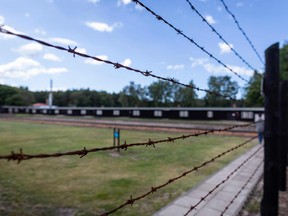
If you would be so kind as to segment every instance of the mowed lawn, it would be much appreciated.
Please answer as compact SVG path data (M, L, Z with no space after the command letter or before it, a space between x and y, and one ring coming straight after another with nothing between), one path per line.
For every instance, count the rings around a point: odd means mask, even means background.
M160 185L190 169L235 146L249 138L209 135L155 145L156 148L143 146L130 148L126 151L122 150L119 155L114 151L106 151L91 153L82 158L78 156L65 156L57 158L39 159L34 159L23 161L19 164L14 161L0 160L0 215L95 215L104 213L126 202L131 197L136 197L150 191L151 187ZM21 147L24 153L30 154L62 152L100 147L111 146L113 142L112 129L104 129L12 122L0 120L0 155L6 155L13 151L18 152ZM130 216L141 215L151 215L165 205L220 168L256 143L252 142L236 151L230 153L211 164L163 188L143 199L112 214ZM154 141L184 134L175 133L121 130L121 143L145 142L150 139Z

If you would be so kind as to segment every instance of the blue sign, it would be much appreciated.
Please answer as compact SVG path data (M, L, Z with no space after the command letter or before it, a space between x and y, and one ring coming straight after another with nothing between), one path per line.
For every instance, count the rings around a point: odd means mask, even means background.
M119 134L118 131L115 131L114 134L114 138L119 138Z

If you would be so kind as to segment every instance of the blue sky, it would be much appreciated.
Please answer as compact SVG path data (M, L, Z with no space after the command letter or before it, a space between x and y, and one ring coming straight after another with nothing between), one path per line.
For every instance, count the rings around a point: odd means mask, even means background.
M212 75L231 75L232 79L238 82L240 86L244 86L245 82L221 66L198 48L148 12L140 6L128 0L0 0L0 24L4 24L7 30L25 34L63 47L77 47L77 51L85 53L142 70L148 70L159 76L174 78L185 84L193 79L195 85L202 88L207 88L207 78ZM123 69L115 69L110 65L88 60L78 56L74 58L72 54L47 47L20 38L8 36L0 33L0 83L16 86L27 86L31 90L49 90L50 79L53 79L54 89L59 90L87 88L112 92L118 92L131 81L143 86L151 84L155 79ZM226 4L235 15L238 21L263 59L265 49L275 42L282 44L288 39L288 30L286 22L288 21L288 2L277 0L225 0ZM194 11L192 11L186 0L141 0L144 4L176 27L213 55L246 79L250 78L253 73L251 69L238 58ZM254 68L263 73L264 66L241 33L230 15L225 10L220 0L189 0L206 19L241 56ZM200 98L205 93L198 92Z

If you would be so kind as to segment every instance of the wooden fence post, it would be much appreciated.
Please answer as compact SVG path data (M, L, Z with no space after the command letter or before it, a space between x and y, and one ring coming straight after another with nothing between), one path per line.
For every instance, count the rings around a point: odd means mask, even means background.
M279 163L278 157L279 159L278 126L279 111L278 107L279 75L279 42L270 46L265 52L265 58L266 62L264 82L263 87L265 98L265 112L264 149L264 177L263 196L261 204L261 216L278 216L278 199L279 191L278 193L279 176Z
M279 97L279 144L280 150L279 148L280 156L280 163L279 184L279 190L284 191L286 191L286 178L287 178L286 174L286 170L288 153L288 105L287 107L288 101L288 80L280 82Z

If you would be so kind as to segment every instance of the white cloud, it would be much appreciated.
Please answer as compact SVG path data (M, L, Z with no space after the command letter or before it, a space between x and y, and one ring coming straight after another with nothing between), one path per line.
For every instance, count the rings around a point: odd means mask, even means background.
M94 30L102 32L112 32L115 28L119 28L123 25L121 24L123 23L117 22L112 25L109 25L105 23L99 22L86 22L85 25L93 29Z
M219 44L218 42L218 45L220 49L220 54L230 53L231 52L231 48L233 48L233 44L229 44L229 46L225 43L220 42Z
M0 65L0 77L3 78L24 79L28 79L34 76L36 76L42 74L55 74L67 72L69 71L65 68L45 68L38 62L30 58L24 57L20 57L15 60L6 64Z
M5 21L5 18L2 16L0 16L0 25L4 25Z
M43 29L39 28L35 29L34 28L34 33L41 35L46 35L46 33Z
M231 65L226 65L230 68L235 72L241 75L253 76L254 72L255 71L247 69L244 67L235 66Z
M119 7L123 5L126 6L124 5L129 5L131 2L132 4L132 0L118 0L117 5ZM141 5L140 7L140 4L135 4L135 9L140 11L144 9Z
M168 65L166 68L169 70L177 70L185 68L184 67L184 65L182 64L177 64L175 65Z
M87 54L87 52L85 48L77 48L76 51L80 53Z
M230 71L226 68L220 65L217 65L217 66L210 63L206 63L208 64L204 64L203 66L207 72L214 74L225 74L232 75L231 71ZM254 72L252 71L254 70L247 69L244 67L235 66L231 65L227 65L227 67L228 67L234 71L236 73L240 75L252 76Z
M207 22L211 25L216 23L215 19L210 15L206 15L205 18Z
M63 38L51 38L50 41L55 42L60 44L70 46L68 45L73 46L77 46L77 42L74 41L69 39Z
M88 0L88 2L95 4L101 1L99 0Z
M26 17L30 17L30 13L25 13L24 16Z
M135 7L135 9L140 11L144 10L144 8L138 4L136 4Z
M193 68L197 66L205 64L207 61L208 63L208 59L206 58L195 58L191 57L190 59L192 62L191 67Z
M232 75L231 71L230 71L226 68L220 65L215 65L209 62L209 59L205 58L198 58L200 59L194 58L190 58L190 59L192 63L191 67L195 67L199 66L204 68L207 72L218 75L221 74L225 74ZM227 67L228 67L238 74L241 75L252 76L254 72L252 71L254 70L246 69L245 67L241 67L232 65L227 65Z
M122 0L122 3L126 5L127 4L129 4L133 1L129 0Z
M131 59L128 58L124 60L121 64L125 66L129 67L132 63Z
M129 0L118 0L117 5L118 7L122 5L127 5L131 3L133 1Z
M11 35L3 33L0 33L0 39L5 39L3 40L12 39L16 37L16 36ZM22 33L15 30L15 29L9 26L5 25L2 29L2 30L4 33L6 29L7 30L15 33Z
M43 59L51 61L55 61L58 62L62 61L61 58L54 54L50 53L47 53L43 55Z
M30 43L20 46L17 50L16 48L16 51L23 55L30 55L28 56L36 55L42 51L43 50L43 46L41 44L34 42Z
M103 63L104 62L93 60L95 59L92 59L88 58L90 59L85 59L85 61L83 61L87 64L98 65L102 65ZM108 60L108 56L106 55L98 55L100 56L95 56L98 58L104 60Z

